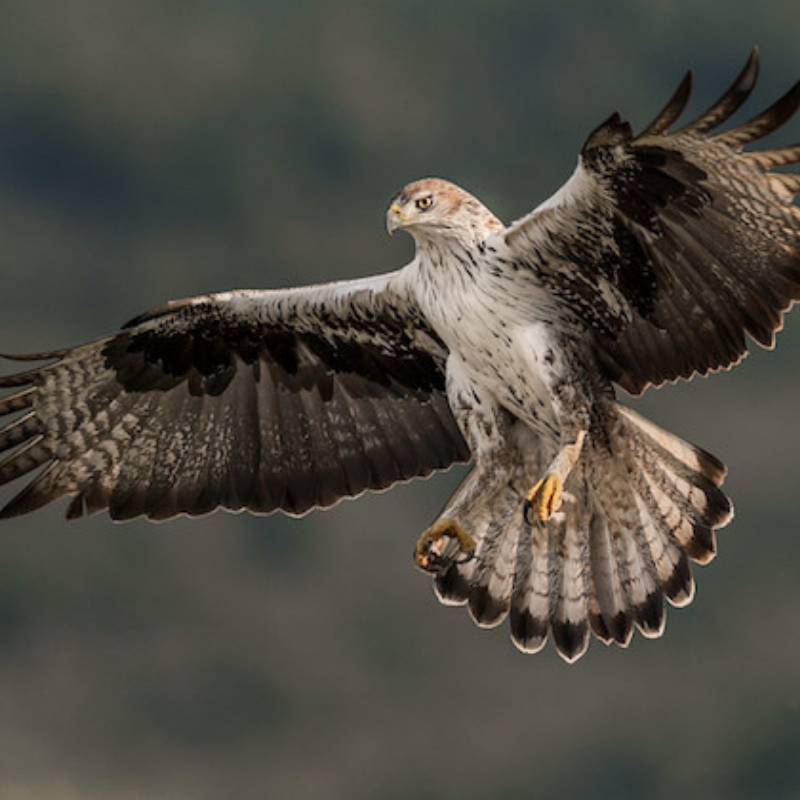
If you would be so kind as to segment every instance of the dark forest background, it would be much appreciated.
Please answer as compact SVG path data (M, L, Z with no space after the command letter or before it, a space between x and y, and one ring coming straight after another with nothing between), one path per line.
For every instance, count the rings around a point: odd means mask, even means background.
M756 353L733 373L651 393L635 406L726 460L738 517L720 536L720 557L699 573L697 598L689 610L672 610L663 640L635 639L628 651L594 646L571 668L551 651L524 657L509 643L506 628L481 632L463 611L440 607L426 578L411 568L410 549L460 478L455 472L297 520L224 515L162 524L112 524L104 517L67 525L61 507L4 524L0 532L0 796L12 798L264 798L800 797L800 482L799 475L800 313L794 314L773 353ZM615 109L642 126L658 110L689 66L697 73L696 111L717 97L759 43L763 58L762 80L749 111L768 104L800 76L800 5L792 2L477 2L201 2L197 0L28 0L0 4L0 351L31 352L92 338L166 299L231 288L277 287L395 269L411 256L411 240L385 237L386 200L405 182L430 174L452 179L479 195L507 221L528 211L567 179L586 133ZM774 141L800 140L800 120Z

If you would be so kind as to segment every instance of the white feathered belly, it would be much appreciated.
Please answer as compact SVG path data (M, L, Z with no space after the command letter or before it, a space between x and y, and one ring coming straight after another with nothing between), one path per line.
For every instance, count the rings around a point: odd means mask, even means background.
M471 379L497 400L500 405L529 426L538 434L547 438L558 439L560 432L543 372L547 368L545 360L551 347L536 325L513 332L492 330L489 326L479 329L470 326L460 328L450 345L451 349L458 354L467 368Z
M416 284L420 304L430 322L448 347L463 363L472 379L517 418L526 423L538 434L550 438L559 439L559 430L545 376L548 360L556 351L547 326L530 320L547 319L550 300L545 294L537 295L527 286L525 296L518 295L519 287L484 274L475 276L480 282L452 280L449 285L442 285L442 276L436 272Z
M477 378L497 399L499 403L520 420L525 422L537 433L546 437L558 438L559 432L548 389L539 370L519 354L513 351L509 353L497 353L495 358L489 363L478 364L473 367Z

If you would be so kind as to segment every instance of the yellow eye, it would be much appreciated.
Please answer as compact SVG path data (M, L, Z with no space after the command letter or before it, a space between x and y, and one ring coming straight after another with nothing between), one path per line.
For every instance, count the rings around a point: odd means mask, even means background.
M415 205L417 209L423 211L429 209L433 203L433 199L432 195L427 195L420 197L415 200Z

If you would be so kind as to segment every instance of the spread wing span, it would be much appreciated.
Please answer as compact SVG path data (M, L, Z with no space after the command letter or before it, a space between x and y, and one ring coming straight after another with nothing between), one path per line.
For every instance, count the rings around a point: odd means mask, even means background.
M0 518L30 512L65 494L73 497L66 514L72 518L106 509L116 519L204 514L220 507L266 513L279 509L296 514L437 470L471 457L444 397L446 350L407 299L394 293L390 276L286 291L234 292L179 301L135 319L115 335L69 349L13 359L37 362L23 371L0 378L0 425L0 486L38 469L39 473L0 511Z
M575 174L550 200L508 228L502 236L506 256L533 268L554 296L592 329L599 358L615 381L634 394L647 387L735 365L747 353L746 333L762 346L771 347L786 310L800 297L800 210L792 203L800 188L800 174L773 170L800 162L800 145L752 151L742 149L779 128L800 107L800 82L768 109L735 127L717 131L743 104L752 91L758 72L758 53L755 49L744 69L723 97L697 119L669 134L668 130L685 109L691 91L691 72L656 118L638 137L616 113L594 131L584 145Z

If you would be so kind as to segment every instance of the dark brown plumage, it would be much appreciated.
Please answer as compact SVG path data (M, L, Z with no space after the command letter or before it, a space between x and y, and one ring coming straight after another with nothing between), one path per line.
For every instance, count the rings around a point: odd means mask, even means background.
M208 513L218 507L266 513L279 509L295 515L334 504L337 500L420 476L470 457L444 397L443 350L430 331L410 329L386 314L366 331L349 334L344 320L321 306L322 297L294 292L291 301L302 322L259 320L235 312L236 300L179 303L136 319L117 335L79 348L36 357L50 363L0 379L0 386L16 390L0 402L0 415L28 411L0 431L0 453L22 446L0 463L0 486L46 464L46 469L3 508L0 517L7 518L32 511L63 493L75 494L67 512L70 519L107 508L115 520L144 515L152 519ZM69 406L58 412L51 404L64 398Z

